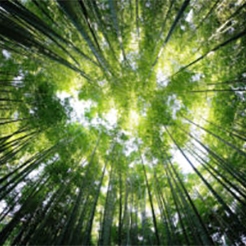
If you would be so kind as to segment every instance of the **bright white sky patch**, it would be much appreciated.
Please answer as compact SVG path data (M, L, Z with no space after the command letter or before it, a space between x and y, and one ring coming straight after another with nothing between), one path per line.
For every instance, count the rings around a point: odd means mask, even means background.
M76 95L74 95L63 91L56 94L58 98L62 100L64 102L65 98L69 98L69 102L71 107L72 107L73 112L69 121L70 122L80 122L83 126L87 127L92 126L98 127L96 126L102 125L108 129L113 129L115 126L117 122L117 113L118 111L114 108L113 107L107 112L103 114L103 118L98 117L97 113L89 122L89 119L84 115L88 112L94 107L97 106L96 102L95 102L91 100L79 100L77 95L76 94L78 93L73 93Z
M103 115L106 120L110 125L111 126L115 125L117 122L117 115L118 111L114 108L111 108L110 111L109 111L105 114Z
M27 177L32 180L36 181L43 171L45 166L43 164L41 165L36 169L35 169L29 173Z
M56 94L58 98L62 100L63 101L66 99L64 98L69 98L70 106L71 106L73 110L73 114L71 119L69 120L72 122L74 122L79 121L79 122L87 124L88 123L84 116L86 112L90 110L91 107L96 106L96 103L91 100L78 100L78 99L77 95L73 95L69 94L66 92L63 91Z
M7 59L9 59L11 57L11 53L4 49L2 51L3 56Z
M195 172L194 171L190 164L182 154L180 151L181 150L175 149L174 148L170 151L173 157L173 162L176 162L181 168L184 174L189 173ZM185 154L192 164L196 167L200 165L200 163L192 156L189 153L185 152Z
M185 20L190 23L192 23L193 17L193 11L192 8L186 17Z
M0 213L2 213L7 205L7 203L3 200L1 201L0 202Z
M203 74L198 73L194 75L191 77L191 81L193 82L196 82L203 78Z
M128 156L133 152L137 151L138 149L138 147L136 143L135 142L135 138L130 137L128 140L124 141L124 147L125 145L124 152L126 156ZM126 135L130 135L129 133Z
M157 84L162 87L166 87L167 86L169 82L168 77L164 74L162 70L158 69L157 72L156 76L157 78Z
M182 154L177 148L173 147L171 150L171 153L173 157L173 161L177 163L181 168L183 172L184 173L189 173L194 172L193 168L191 166L184 156ZM201 129L194 125L191 125L190 127L190 131L193 137L194 136L197 140L201 141L205 134L205 132L201 130ZM201 149L202 149L199 143L194 139L190 139L189 143L187 143L187 146L190 146L190 149L195 149L196 154L200 148ZM185 154L192 164L196 167L200 166L201 164L195 157L186 151L184 151ZM206 154L199 151L199 156L204 160L208 162L209 160L208 156ZM204 121L201 121L201 118L200 120L200 125L204 125ZM184 122L187 122L185 119ZM208 112L209 111L205 112L208 113Z

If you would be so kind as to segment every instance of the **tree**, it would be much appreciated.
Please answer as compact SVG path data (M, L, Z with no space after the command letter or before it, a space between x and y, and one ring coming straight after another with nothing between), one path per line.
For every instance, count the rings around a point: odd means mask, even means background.
M213 245L242 245L246 243L246 181L245 176L246 142L245 98L246 56L245 1L197 1L179 0L175 1L137 0L77 0L69 1L5 0L0 2L0 228L0 244L5 245Z

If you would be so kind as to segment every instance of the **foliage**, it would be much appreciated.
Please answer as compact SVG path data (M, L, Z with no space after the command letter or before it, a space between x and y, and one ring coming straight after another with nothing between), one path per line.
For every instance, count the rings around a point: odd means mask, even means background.
M246 175L245 160L246 133L245 108L246 56L245 1L207 1L179 0L174 1L136 0L76 0L70 1L6 0L0 2L0 182L0 245L168 245L242 245L246 243Z

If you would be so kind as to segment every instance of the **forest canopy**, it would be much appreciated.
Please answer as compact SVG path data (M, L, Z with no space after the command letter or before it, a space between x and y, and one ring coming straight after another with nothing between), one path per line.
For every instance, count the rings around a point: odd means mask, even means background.
M0 0L0 7L0 245L242 245L246 243L246 32L246 0L93 0Z

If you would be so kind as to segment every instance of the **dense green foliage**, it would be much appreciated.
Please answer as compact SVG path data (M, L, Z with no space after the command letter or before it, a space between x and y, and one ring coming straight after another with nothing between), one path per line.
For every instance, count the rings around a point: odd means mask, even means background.
M0 245L241 245L246 243L246 94L246 0L231 1L227 0L64 0L0 0L0 7L0 236Z

